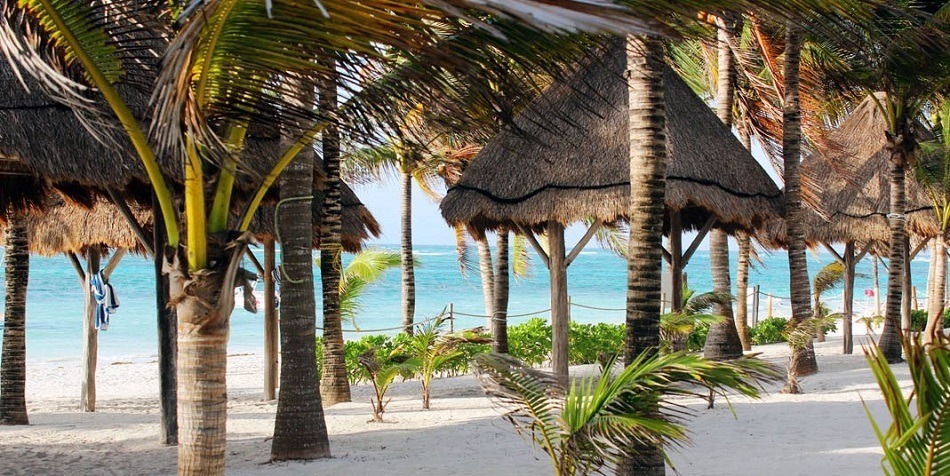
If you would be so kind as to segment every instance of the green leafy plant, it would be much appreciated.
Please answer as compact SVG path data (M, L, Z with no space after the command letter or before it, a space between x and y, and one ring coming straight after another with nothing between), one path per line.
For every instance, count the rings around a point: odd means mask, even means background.
M358 357L358 361L365 371L374 389L374 396L371 400L374 415L370 422L382 422L386 407L391 399L386 399L387 391L397 376L401 375L405 376L412 375L418 367L418 361L411 359L407 359L395 352L391 352L381 358L377 354L377 349L373 348L368 350Z
M539 317L534 317L519 325L509 327L508 331L509 349L510 354L519 358L526 364L532 366L538 366L550 360L552 332L550 324L544 319Z
M598 354L602 353L609 356L615 356L620 354L625 336L624 325L603 323L585 324L571 321L569 331L569 363L574 364L590 364L598 362Z
M843 283L845 275L845 268L842 263L835 261L827 265L817 272L812 283L813 295L813 307L814 317L818 318L822 318L827 325L816 329L816 335L820 341L824 341L824 337L827 333L836 330L835 319L840 318L841 313L831 313L829 308L821 301L824 294L836 288ZM834 317L834 319L823 319L827 317Z
M785 330L788 324L788 319L779 317L773 317L762 320L754 327L750 329L750 339L753 344L757 345L761 345L773 343L785 342L787 339L785 335Z
M415 366L415 375L419 377L422 387L422 403L423 409L430 409L431 382L437 371L444 367L450 362L459 358L464 355L459 348L462 343L484 343L491 342L490 338L486 338L470 330L454 333L444 333L443 329L446 319L440 315L434 320L419 326L415 334L402 346L398 347L394 352L407 354Z
M872 335L874 334L874 327L880 327L884 322L884 316L878 315L873 316L866 316L858 318L857 321L865 325L867 334ZM945 323L948 316L945 314Z
M339 284L340 294L340 310L343 321L352 325L354 329L359 330L356 317L363 309L361 298L369 286L380 279L388 269L398 268L401 264L401 255L397 252L379 249L367 249L353 255L353 258L343 271ZM319 258L315 261L319 267Z
M664 314L660 320L660 337L666 351L671 352L687 350L691 343L691 338L698 329L704 329L702 343L705 344L705 336L710 326L722 321L723 317L710 314L714 306L731 302L733 298L727 294L712 292L700 293L684 288L683 293L683 303L681 312ZM692 338L692 345L698 343L699 338ZM688 350L701 350L701 347Z
M589 474L617 464L637 444L667 445L684 441L687 433L683 421L690 411L680 406L665 406L660 404L671 397L685 395L705 397L707 387L719 393L732 390L753 398L759 396L759 380L776 378L775 368L757 359L743 358L729 363L708 361L698 356L675 353L663 355L641 355L614 377L612 360L604 365L605 372L575 382L568 388L561 387L553 375L530 367L509 355L487 354L476 357L475 363L479 380L486 392L508 410L504 416L518 432L542 448L548 456L555 476ZM687 384L700 384L704 387L692 387ZM695 388L703 388L701 395Z
M882 430L865 402L865 409L884 452L882 467L886 475L918 475L925 476L950 474L950 421L947 417L950 412L950 350L945 339L938 336L936 345L924 345L918 338L905 347L906 362L913 384L913 390L905 396L901 382L894 373L886 358L876 346L864 346L865 355L879 386L892 421L886 430Z

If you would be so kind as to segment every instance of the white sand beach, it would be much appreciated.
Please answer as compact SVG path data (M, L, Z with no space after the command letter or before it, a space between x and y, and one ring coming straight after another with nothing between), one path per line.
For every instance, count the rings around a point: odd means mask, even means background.
M394 384L386 423L370 423L369 386L353 387L354 401L326 409L333 459L305 463L268 464L276 402L261 401L262 360L259 355L231 355L228 372L230 393L227 462L228 474L243 475L333 474L338 475L547 475L550 471L542 453L521 439L482 392L472 376L438 380L434 387L431 411L421 410L418 381ZM782 395L774 384L762 400L732 399L734 412L721 403L711 411L698 399L686 403L697 412L690 426L692 444L671 454L678 470L685 475L880 475L880 449L861 402L862 397L878 418L887 419L883 403L860 349L852 356L840 355L841 339L832 337L817 345L820 374L801 380L805 395ZM127 364L118 363L100 368L98 375L98 412L79 413L79 367L36 364L29 366L27 395L31 426L0 428L0 475L66 475L89 474L141 475L174 474L176 449L158 444L158 377L155 363ZM754 348L772 362L784 364L788 349L783 343ZM905 365L899 365L896 372L909 384Z

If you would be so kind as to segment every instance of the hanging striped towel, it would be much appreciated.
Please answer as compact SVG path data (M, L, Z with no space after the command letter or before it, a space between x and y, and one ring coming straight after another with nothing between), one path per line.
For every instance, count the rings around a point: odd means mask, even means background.
M101 272L97 272L90 280L90 285L93 291L93 295L96 301L96 319L95 326L97 330L107 331L109 327L110 315L118 312L119 302L112 286L103 276Z

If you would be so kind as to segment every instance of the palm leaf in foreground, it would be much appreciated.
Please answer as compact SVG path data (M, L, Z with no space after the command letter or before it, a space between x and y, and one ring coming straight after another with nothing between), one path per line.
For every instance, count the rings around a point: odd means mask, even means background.
M900 382L880 350L875 346L865 346L864 351L868 362L882 392L885 404L892 419L891 425L883 432L865 402L865 409L884 452L882 467L886 475L950 475L950 350L945 339L941 339L935 346L925 346L918 340L905 347L907 364L913 383L913 391L905 396ZM916 405L916 412L910 409Z
M676 353L671 355L639 356L617 376L612 376L610 363L602 375L592 376L576 381L567 390L559 385L553 375L527 366L511 356L496 354L479 355L475 360L478 378L486 392L507 410L505 417L520 434L528 437L548 454L555 474L561 476L602 472L615 465L637 444L673 445L685 442L688 434L683 422L692 412L679 403L668 403L671 397L684 396L706 397L707 388L722 394L729 390L756 399L760 394L760 381L777 379L777 372L770 364L753 358L744 358L731 362L713 362L698 356Z

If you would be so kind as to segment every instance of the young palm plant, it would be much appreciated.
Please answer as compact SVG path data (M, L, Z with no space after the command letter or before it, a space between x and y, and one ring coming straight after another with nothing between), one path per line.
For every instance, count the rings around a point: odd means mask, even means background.
M406 360L394 350L387 355L381 357L377 355L377 348L371 348L358 357L358 362L362 366L374 388L374 395L371 401L373 412L372 422L383 422L383 416L390 399L386 399L386 393L396 377L401 375L406 376L411 375L418 366L418 362L413 359Z
M683 299L682 312L668 313L661 316L660 325L660 336L662 344L671 352L676 352L686 350L690 334L699 327L710 326L722 322L725 318L710 313L714 307L732 299L731 295L714 292L709 292L697 294L694 290L684 289L682 295Z
M755 399L760 395L759 382L776 377L775 369L760 360L744 358L729 362L713 362L698 356L676 353L665 355L642 354L632 360L616 377L612 372L612 362L604 366L604 372L572 383L569 388L562 387L553 375L527 366L516 359L503 354L482 354L475 359L478 378L486 392L506 411L504 416L518 432L537 445L548 455L555 476L581 475L604 471L629 457L629 449L635 445L666 446L682 444L688 435L684 423L691 413L686 407L676 404L665 405L673 397L695 396L705 398L706 386L720 393L730 390Z
M844 265L839 262L835 261L822 268L815 276L812 283L813 297L813 307L814 317L820 319L827 318L836 319L840 317L840 314L831 314L828 308L821 300L824 294L834 289L844 281L845 273ZM826 329L823 327L818 329L816 335L819 342L825 341L825 333Z
M865 409L884 452L882 468L885 475L944 475L950 473L950 422L946 418L950 405L950 349L942 336L936 339L936 345L927 345L916 340L905 347L907 364L913 384L913 390L908 394L904 394L903 384L894 373L883 350L874 346L864 347L865 355L881 391L892 421L885 431L872 415L865 402Z
M422 409L430 409L431 383L437 371L445 366L449 362L462 356L459 346L464 343L486 343L492 341L473 331L466 331L454 333L443 333L446 317L440 315L434 320L421 325L417 331L408 342L394 352L405 352L415 364L415 373L420 379L422 390Z

